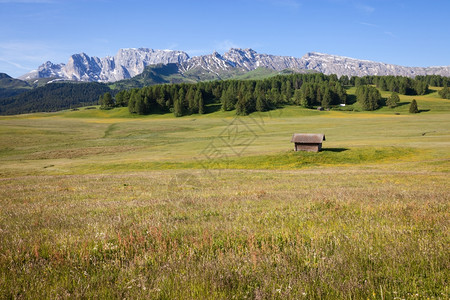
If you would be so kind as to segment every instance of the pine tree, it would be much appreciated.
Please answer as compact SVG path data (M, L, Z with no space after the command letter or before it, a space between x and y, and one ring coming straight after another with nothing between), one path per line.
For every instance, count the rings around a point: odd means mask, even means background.
M204 109L203 98L202 92L199 90L198 89L195 93L194 99L192 104L192 108L191 106L190 109L192 113L196 113L197 112L202 114ZM202 112L199 111L202 110Z
M450 88L446 86L447 87L445 87L441 90L437 93L444 99L450 99Z
M128 105L129 98L129 94L128 91L124 90L122 90L116 94L116 105L122 107L124 107Z
M381 99L381 95L378 90L374 87L365 85L362 85L357 88L356 92L357 100L360 104L362 109L367 111L371 111L376 109L378 108L378 104Z
M235 91L231 84L230 84L227 89L223 91L221 99L222 105L222 110L225 111L229 111L235 109L236 99L237 101Z
M245 100L244 100L242 96L237 102L235 107L236 109L236 114L239 115L247 115Z
M304 88L303 90L299 89L296 89L294 93L293 100L296 105L301 105L302 101L303 94Z
M380 78L379 83L379 88L383 91L387 91L388 89L387 84L384 78Z
M103 95L100 95L98 99L97 104L101 105L101 109L102 107L103 99Z
M136 103L138 100L138 94L137 89L133 89L135 90L132 90L129 101L128 102L128 108L130 113L136 113Z
M202 93L199 91L198 91L200 95L198 102L198 113L200 114L204 114L205 112L204 101Z
M193 86L191 85L186 94L185 98L188 105L188 109L190 113L193 113L198 111L198 99L195 99L196 95L196 93L194 90Z
M329 88L327 87L324 91L321 103L322 107L327 108L329 108L332 101L332 96Z
M419 112L416 100L414 99L413 99L410 105L409 110L410 113L419 113Z
M397 106L400 101L400 99L397 93L395 92L393 92L389 98L388 98L386 103L388 107L392 108Z
M145 100L140 97L140 99L135 102L135 112L140 115L143 115L147 113L146 105Z
M262 112L266 111L266 107L265 100L263 95L259 94L256 99L256 109L257 111Z
M111 94L108 92L101 96L100 96L99 100L101 105L101 109L110 109L114 107L114 101L112 98Z
M334 89L336 94L337 94L337 98L338 98L336 102L344 104L346 103L347 96L346 92L342 86L339 82L336 82Z
M174 107L173 112L175 117L179 117L183 116L182 102L181 99L177 99L174 103Z
M350 81L347 75L343 75L345 76L341 76L339 79L339 80L341 83L341 84L345 86L345 85L349 85L350 83Z

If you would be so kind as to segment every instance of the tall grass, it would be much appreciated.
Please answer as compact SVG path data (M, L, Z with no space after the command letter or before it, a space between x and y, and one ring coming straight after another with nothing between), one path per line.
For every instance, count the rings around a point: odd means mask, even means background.
M419 174L412 172L378 172L355 169L322 171L280 172L268 171L224 171L213 181L200 171L193 173L196 185L182 185L174 189L172 179L178 171L153 172L119 175L64 176L56 177L26 177L1 181L2 213L0 243L0 293L6 298L64 298L73 297L96 298L299 298L448 298L449 258L449 193L446 174Z
M0 298L11 299L109 298L192 299L448 299L450 274L449 197L448 174L450 170L448 101L436 98L434 94L416 97L420 109L431 109L416 115L403 114L406 106L369 113L343 112L321 112L292 107L243 118L250 125L230 128L234 112L217 112L202 116L195 115L176 119L171 115L145 116L129 116L124 108L105 111L93 110L0 117ZM293 153L290 138L293 132L318 132L327 134L323 153ZM221 159L210 159L204 154L211 143L224 155ZM401 101L407 103L410 98L402 96ZM258 125L252 124L256 119L264 121Z

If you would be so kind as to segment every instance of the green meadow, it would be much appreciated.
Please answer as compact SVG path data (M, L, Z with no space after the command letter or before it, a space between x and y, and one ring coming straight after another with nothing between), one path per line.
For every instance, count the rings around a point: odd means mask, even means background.
M400 105L393 109L384 107L374 112L338 111L316 111L293 106L237 118L233 112L217 112L175 118L170 114L143 116L130 115L125 107L108 110L90 109L0 117L0 299L52 298L245 299L448 299L450 295L449 173L450 169L450 100L440 99L433 87L433 92L424 96L401 96ZM325 133L326 139L321 153L294 152L290 139L293 133ZM408 106L416 98L420 114L408 114Z

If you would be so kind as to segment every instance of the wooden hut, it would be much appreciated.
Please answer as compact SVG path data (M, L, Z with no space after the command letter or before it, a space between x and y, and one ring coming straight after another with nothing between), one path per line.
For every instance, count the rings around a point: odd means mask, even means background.
M295 151L304 151L319 152L322 148L322 143L325 139L325 135L323 134L311 134L295 133L297 134L293 134L291 141L295 144Z

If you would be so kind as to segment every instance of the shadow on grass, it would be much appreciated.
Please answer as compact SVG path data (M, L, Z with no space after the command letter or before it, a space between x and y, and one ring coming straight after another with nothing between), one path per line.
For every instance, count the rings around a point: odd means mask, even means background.
M327 152L334 152L338 153L343 152L349 150L348 148L322 148L322 150L320 151Z
M207 114L219 111L221 110L221 104L219 103L212 103L214 104L209 104L205 106L205 114Z
M425 112L429 112L431 110L429 109L421 109L420 108L419 113Z

